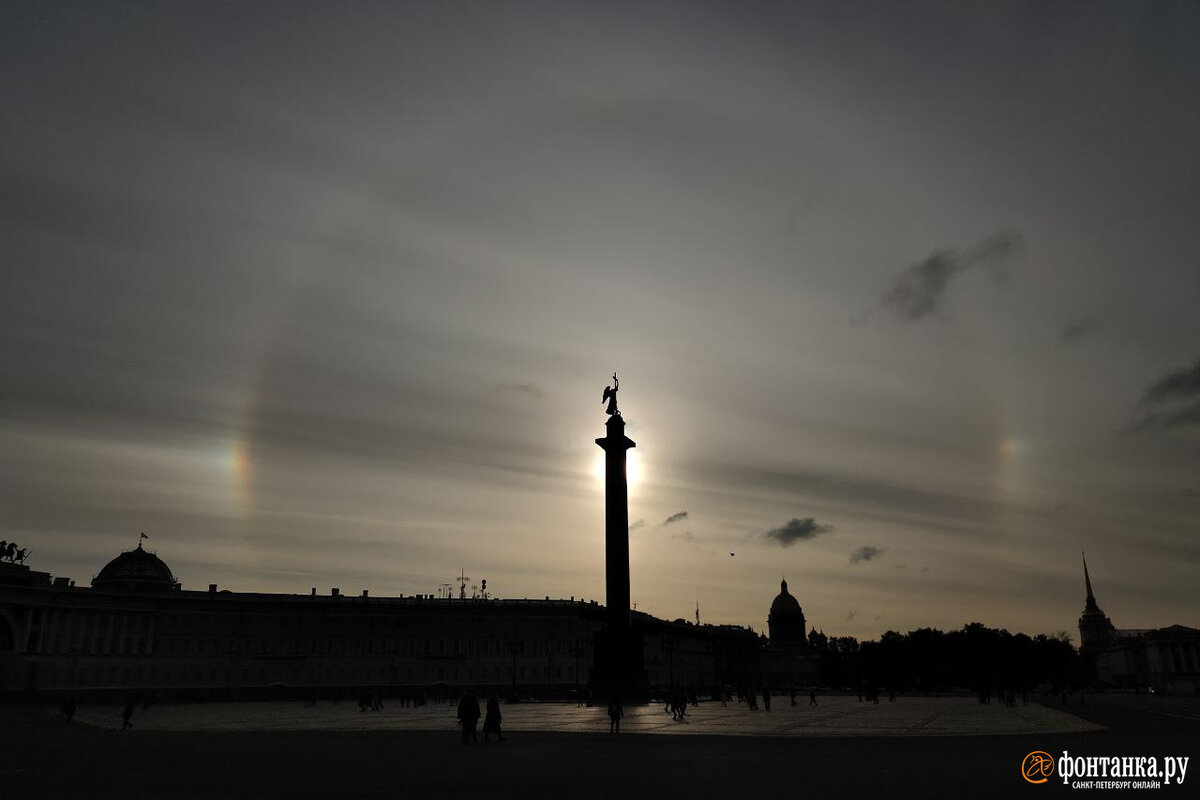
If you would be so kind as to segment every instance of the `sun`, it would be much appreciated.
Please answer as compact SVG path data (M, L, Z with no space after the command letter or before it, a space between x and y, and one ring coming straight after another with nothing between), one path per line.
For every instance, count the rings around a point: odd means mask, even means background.
M631 488L641 483L644 476L644 464L641 456L635 449L627 452L627 482ZM602 487L605 479L605 453L601 451L596 454L593 461L592 473Z

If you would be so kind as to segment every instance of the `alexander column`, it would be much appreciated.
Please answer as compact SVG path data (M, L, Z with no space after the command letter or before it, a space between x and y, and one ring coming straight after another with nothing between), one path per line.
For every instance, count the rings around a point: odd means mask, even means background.
M633 701L646 694L647 682L644 670L641 635L631 626L630 613L629 530L628 515L627 450L636 445L624 433L625 423L617 407L618 380L614 372L612 386L605 388L603 395L608 416L606 424L607 435L595 441L606 453L605 482L606 624L596 637L594 688L605 695L620 695L624 701Z
M606 424L607 436L594 440L606 453L605 483L606 599L608 625L613 629L628 628L630 620L629 530L628 513L627 450L637 445L624 434L625 424L617 406L618 379L614 372L612 386L604 389L603 400L607 402L606 412L609 416Z

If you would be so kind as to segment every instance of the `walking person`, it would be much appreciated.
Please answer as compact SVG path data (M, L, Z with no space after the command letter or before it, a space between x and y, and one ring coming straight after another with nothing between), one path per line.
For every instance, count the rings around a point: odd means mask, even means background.
M499 742L504 740L501 730L501 721L502 717L498 697L493 691L489 697L486 704L486 714L483 725L484 739L485 744L489 741L489 737L491 733L496 733Z
M122 731L133 728L131 720L134 710L134 698L130 697L125 706L122 713L122 718L123 720Z
M623 716L623 709L619 696L614 696L610 702L608 709L608 714L610 718L610 734L620 733L620 721Z
M810 701L808 706L818 706L816 692L815 688L810 688L809 695Z
M462 728L462 742L465 746L470 741L478 742L476 727L480 716L480 710L478 702L473 690L469 690L460 700L457 710L457 716Z

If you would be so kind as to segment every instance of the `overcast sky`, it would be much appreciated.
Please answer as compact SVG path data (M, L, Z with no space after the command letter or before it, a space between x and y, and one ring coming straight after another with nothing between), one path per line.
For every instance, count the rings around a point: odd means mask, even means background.
M647 613L761 627L782 576L816 628L859 637L974 621L1033 633L1075 629L1084 602L1079 550L1086 549L1099 603L1119 628L1200 624L1194 592L1200 553L1200 11L1196 3L315 3L15 3L0 8L0 234L4 259L0 315L0 536L32 549L31 566L85 583L142 531L187 588L293 592L432 593L464 572L500 597L604 597L601 393L615 369L636 463L630 495L632 600Z

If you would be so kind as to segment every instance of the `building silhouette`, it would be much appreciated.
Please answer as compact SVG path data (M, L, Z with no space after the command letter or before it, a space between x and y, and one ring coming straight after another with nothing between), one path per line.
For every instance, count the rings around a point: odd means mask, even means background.
M563 699L588 690L595 668L595 641L608 619L605 605L580 599L517 599L436 597L422 594L385 597L311 589L309 594L230 592L212 584L200 591L185 589L164 560L140 545L105 564L87 588L20 564L0 563L0 693L62 693L123 695L136 691L162 698L332 697L367 688L387 694L452 694L466 688L494 690L505 696ZM664 620L633 610L630 621L640 634L639 660L651 687L686 686L702 694L723 685L762 685L767 668L765 640L749 628Z
M1078 624L1080 635L1081 651L1093 651L1102 649L1113 643L1116 636L1116 630L1109 618L1100 609L1095 599L1087 567L1086 556L1084 554L1083 563L1086 591L1085 606Z
M787 580L782 580L780 592L772 602L768 618L768 627L771 645L807 645L805 616L797 599L788 593Z
M768 619L768 630L769 638L764 648L765 679L767 686L778 688L799 686L815 681L819 673L819 656L812 648L808 639L805 618L798 600L789 593L787 581L781 580L780 591L771 604Z
M1099 686L1174 694L1200 694L1200 629L1177 625L1160 628L1134 629L1118 629L1099 607L1095 598L1086 561L1084 557L1085 605L1078 624L1080 635L1080 653L1093 665L1095 681Z

